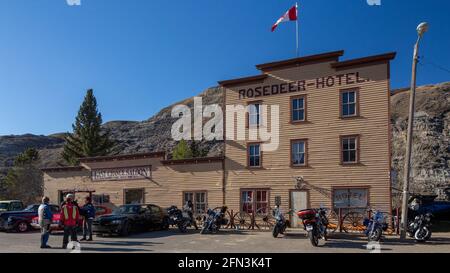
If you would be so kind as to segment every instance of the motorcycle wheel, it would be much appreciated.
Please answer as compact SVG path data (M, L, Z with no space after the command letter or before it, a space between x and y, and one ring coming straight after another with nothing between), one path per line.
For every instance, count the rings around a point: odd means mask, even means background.
M181 233L185 233L187 232L187 228L185 224L184 223L180 223L179 222L178 227Z
M419 229L415 232L414 237L417 243L418 242L424 242L431 237L431 231L426 227L424 227Z
M374 241L379 241L381 237L382 233L382 230L379 228L377 228L371 232L369 232L368 237L369 242Z
M273 229L273 230L272 234L274 238L277 238L279 233L279 229L277 225L275 225Z
M317 247L319 242L319 239L317 235L315 235L313 231L309 231L308 234L308 236L312 245L315 247Z

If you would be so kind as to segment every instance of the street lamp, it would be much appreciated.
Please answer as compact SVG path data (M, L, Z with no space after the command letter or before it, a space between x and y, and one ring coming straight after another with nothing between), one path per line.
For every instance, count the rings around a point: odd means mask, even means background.
M408 129L406 152L406 155L404 169L403 200L402 205L401 228L402 226L401 235L401 239L405 239L408 222L407 220L408 214L409 185L410 177L411 159L413 136L414 117L415 107L416 80L417 64L419 59L418 55L419 47L419 43L423 37L424 33L428 31L428 23L424 22L419 24L417 28L418 38L414 48L412 72L412 76L410 98L409 112Z

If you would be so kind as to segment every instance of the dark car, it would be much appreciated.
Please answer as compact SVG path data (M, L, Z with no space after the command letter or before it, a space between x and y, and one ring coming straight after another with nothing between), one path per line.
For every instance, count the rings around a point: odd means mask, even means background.
M433 221L450 221L450 201L435 201L436 195L414 195L410 197L409 205L410 203L409 215L413 216L421 214L430 213L433 215ZM415 200L418 205L416 209L412 210L411 207L411 203Z
M41 204L34 204L30 205L23 210L15 211L0 212L0 230L5 231L10 231L25 232L31 229L31 222L34 217L38 216L38 209ZM60 209L58 205L50 205L51 211L54 213L58 213Z
M169 225L168 217L164 210L160 207L152 204L144 205L133 204L131 205L124 205L119 207L110 214L101 216L97 218L93 221L93 232L97 234L117 234L122 236L126 236L132 232L144 232L153 229L167 229Z
M22 201L18 200L10 200L8 201L0 201L0 213L8 211L16 211L23 210L24 208Z

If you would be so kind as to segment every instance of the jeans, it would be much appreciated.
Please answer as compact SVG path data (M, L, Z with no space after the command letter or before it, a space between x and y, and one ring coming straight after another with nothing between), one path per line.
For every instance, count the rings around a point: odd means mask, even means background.
M77 227L75 226L64 226L63 244L63 248L65 249L66 248L68 243L69 243L69 236L71 237L71 241L75 242L78 241L77 236Z
M47 246L48 241L50 233L50 224L41 226L41 247L43 247Z
M92 224L93 220L92 218L88 219L85 218L83 221L83 237L85 240L88 235L90 240L91 238L92 240Z

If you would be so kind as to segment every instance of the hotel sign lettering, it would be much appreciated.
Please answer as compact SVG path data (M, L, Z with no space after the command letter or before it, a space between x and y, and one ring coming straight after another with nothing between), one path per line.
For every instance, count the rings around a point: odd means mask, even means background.
M289 93L293 93L305 91L309 89L318 89L329 88L337 86L341 86L362 83L370 81L369 79L361 78L359 71L354 73L349 73L341 74L318 78L310 80L303 80L288 82L277 84L259 86L251 88L243 89L239 89L239 99L256 98L264 96L269 96L282 94Z
M124 168L104 169L100 169L92 170L91 177L92 181L96 181L119 180L130 180L150 178L151 176L151 166L145 166L141 167L128 167Z

